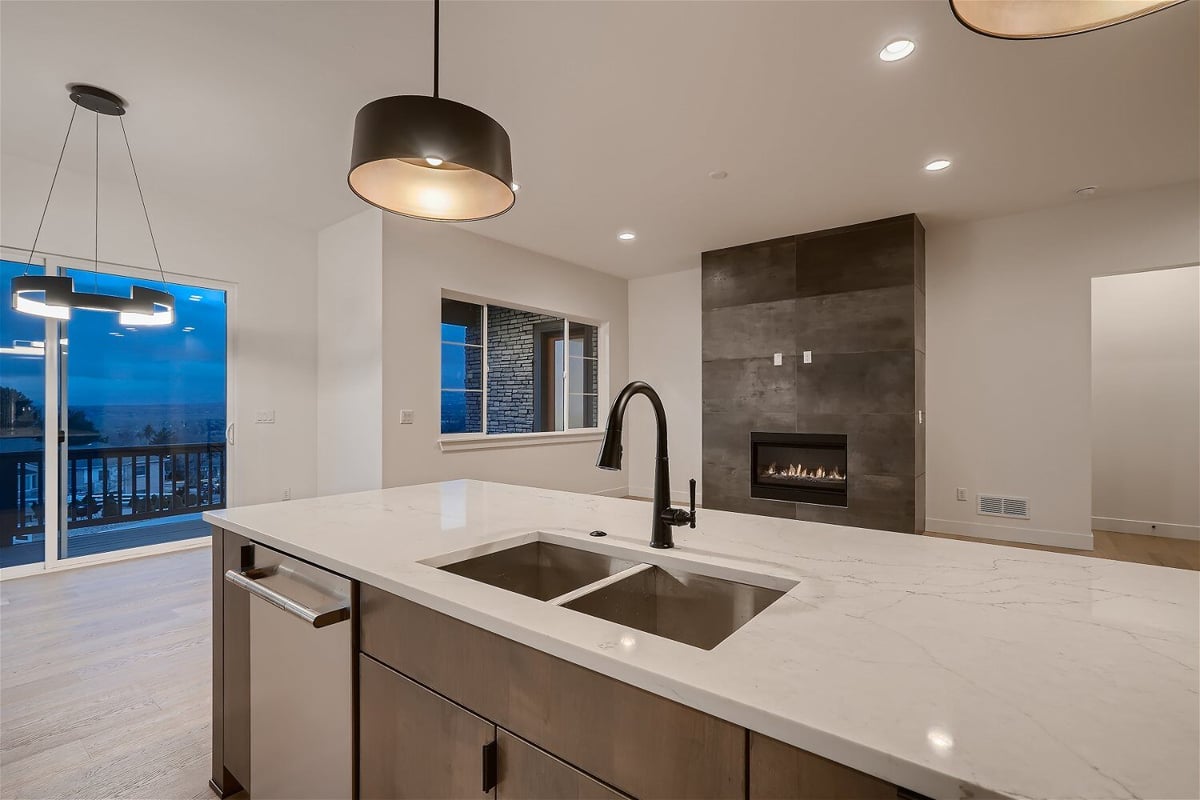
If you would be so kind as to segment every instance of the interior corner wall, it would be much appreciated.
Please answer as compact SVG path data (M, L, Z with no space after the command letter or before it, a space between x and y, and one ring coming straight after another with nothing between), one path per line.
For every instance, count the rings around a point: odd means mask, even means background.
M1200 262L1200 188L1194 181L1005 217L930 228L927 238L927 527L931 530L1071 547L1091 547L1092 488L1090 312L1092 277L1192 264ZM1030 498L1030 520L989 518L974 513L977 492ZM955 500L956 487L967 488L969 502Z
M609 399L624 385L628 372L628 305L626 280L477 235L457 226L408 220L388 214L383 219L383 485L392 486L467 478L580 492L624 495L627 487L626 472L607 472L594 467L600 440L443 452L440 447L440 309L443 290L607 323L609 361L607 386ZM401 408L414 411L413 424L399 424ZM603 426L605 407L599 418Z
M370 207L317 233L317 492L324 495L382 488L382 426L383 406L382 325L383 309L381 296L383 251L382 211Z
M668 423L672 499L677 502L687 502L689 478L697 479L698 502L704 502L700 491L702 463L701 442L702 397L701 392L701 272L697 253L695 269L629 280L629 376L631 380L644 380L656 389L662 399ZM655 423L649 404L636 400L630 404L626 426L627 442L624 461L631 495L650 498L653 494Z
M234 212L193 203L150 183L143 185L163 264L171 280L215 280L234 285L229 322L233 400L228 419L235 424L235 442L230 451L231 500L238 505L277 501L287 488L295 498L316 494L316 236L312 231L265 219L250 219ZM156 271L155 258L132 177L125 180L102 179L100 189L103 206L99 245L102 260ZM0 157L0 244L15 248L30 247L54 168L4 152ZM89 260L93 250L94 175L61 171L37 249ZM254 424L256 409L275 411L274 425Z
M1200 266L1095 278L1092 282L1092 525L1094 529L1161 535L1200 540Z

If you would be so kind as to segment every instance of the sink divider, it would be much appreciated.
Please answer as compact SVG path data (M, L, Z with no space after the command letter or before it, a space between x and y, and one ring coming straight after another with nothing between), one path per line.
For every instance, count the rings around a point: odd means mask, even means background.
M621 571L546 601L550 605L561 606L580 597L591 593L611 584L653 568L654 565L647 563L640 563Z

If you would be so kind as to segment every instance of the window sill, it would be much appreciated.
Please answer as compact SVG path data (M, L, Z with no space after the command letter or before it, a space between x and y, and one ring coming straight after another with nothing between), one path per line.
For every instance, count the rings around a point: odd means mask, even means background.
M600 441L604 435L604 430L599 428L530 433L504 434L458 434L441 436L438 441L441 451L449 452L547 445L556 445Z

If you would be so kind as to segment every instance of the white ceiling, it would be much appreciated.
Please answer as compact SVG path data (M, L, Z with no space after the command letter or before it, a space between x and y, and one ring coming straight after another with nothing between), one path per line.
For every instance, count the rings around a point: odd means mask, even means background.
M1200 169L1200 3L1196 0L1112 29L1056 40L1024 42L988 39L961 28L943 1L833 2L446 2L442 13L442 95L477 106L507 126L521 190L516 209L499 219L464 226L477 233L626 277L649 275L695 266L707 249L914 211L929 225L1073 202L1076 187L1098 184L1102 195L1197 178ZM430 92L431 4L422 2L6 2L0 5L0 135L5 152L53 164L70 109L63 85L82 80L114 90L131 101L127 122L144 183L203 204L217 204L316 230L364 208L344 185L354 113L376 96ZM917 41L915 55L888 65L875 56L881 46L899 35ZM926 174L921 165L937 155L955 160L946 173ZM71 151L77 169L90 170L87 146ZM638 232L632 244L615 239L623 228ZM714 169L730 173L724 182L706 177Z

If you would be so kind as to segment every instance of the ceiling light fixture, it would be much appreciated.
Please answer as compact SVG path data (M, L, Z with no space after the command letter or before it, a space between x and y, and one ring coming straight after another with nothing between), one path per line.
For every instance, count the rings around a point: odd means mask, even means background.
M70 320L72 309L80 309L116 312L121 325L169 326L174 320L175 298L168 292L165 277L124 123L125 103L120 97L103 89L83 84L74 84L68 87L70 99L77 105L73 110L27 262L25 273L11 280L11 306L18 312L49 319ZM128 298L98 293L94 282L92 292L75 292L73 278L53 275L29 275L28 270L33 258L79 107L95 114L95 151L96 155L94 269L98 277L99 169L99 123L101 115L118 117L159 270L162 291L134 285Z
M630 231L626 231L618 234L618 239L625 241L630 241L636 239L636 234Z
M434 0L433 96L403 95L382 98L365 105L356 116L350 169L347 178L350 189L364 201L389 212L418 219L452 222L481 220L505 213L515 204L510 141L506 130L490 116L472 107L445 99L439 96L440 0Z
M1029 39L1052 38L1088 32L1135 19L1177 4L1184 0L1074 0L1068 3L1061 0L950 0L950 6L957 20L972 31L991 37L1009 39Z
M915 43L907 39L899 39L889 43L879 51L878 57L883 61L888 62L893 62L901 60L913 53L915 49Z
M924 167L925 170L931 172L937 172L942 171L950 167L952 162L946 159L936 159L927 163Z

